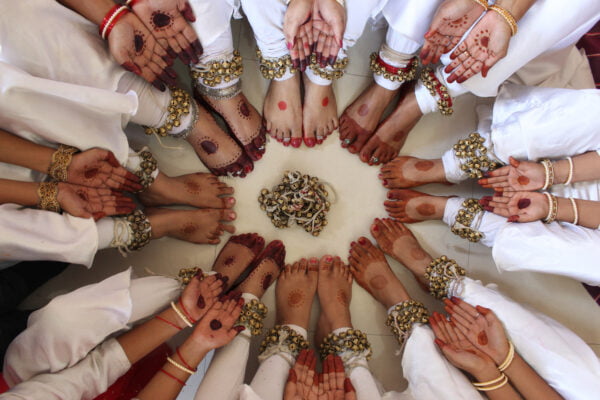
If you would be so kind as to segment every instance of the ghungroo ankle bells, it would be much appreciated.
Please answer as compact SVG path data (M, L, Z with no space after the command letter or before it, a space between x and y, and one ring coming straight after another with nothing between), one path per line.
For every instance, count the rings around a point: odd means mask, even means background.
M426 324L429 320L429 313L426 307L420 302L413 300L406 300L406 301L396 304L388 314L386 325L390 327L393 333L396 337L400 346L403 346L404 342L410 335L412 328L415 323L419 323Z
M453 147L455 155L461 162L461 170L468 174L470 178L480 179L484 176L484 172L492 171L503 165L497 161L491 160L488 156L488 150L484 143L485 143L485 139L481 137L479 133L473 132L465 139L459 140Z
M348 353L353 357L363 357L369 360L372 354L371 346L367 338L367 335L358 329L349 329L338 334L331 333L324 338L319 350L321 358L324 359L327 355L332 354L342 356L346 353ZM345 359L349 357L341 357Z
M456 261L445 256L441 256L430 263L426 270L424 277L429 283L429 291L432 296L438 299L442 299L448 297L450 286L459 284L466 273L464 269L456 263Z
M479 227L483 213L483 208L479 203L477 199L471 198L463 201L461 207L458 211L454 223L451 228L452 233L457 235L474 243L480 241L484 236L477 228ZM478 221L475 219L479 217Z
M278 58L266 58L262 56L262 52L259 50L257 50L257 56L259 60L259 67L260 71L265 79L271 80L276 78L280 78L284 76L287 69L291 74L295 74L298 71L293 66L291 58L289 54Z
M262 333L263 324L262 322L268 311L268 308L258 300L254 299L249 302L246 302L244 305L241 313L236 324L244 326L252 336L256 336Z
M40 183L37 192L39 199L38 209L49 211L60 213L61 209L60 205L57 199L58 191L58 182L52 181L54 182L44 182Z
M149 243L152 237L151 226L145 214L140 210L135 210L134 212L126 216L125 215L125 220L129 225L130 229L129 234L129 239L127 244L125 247L128 252L139 250Z
M146 190L154 181L153 174L157 168L157 162L151 152L147 150L142 150L138 155L140 158L140 163L138 169L133 173L140 178L140 183Z
M51 162L48 169L48 175L57 181L62 182L66 182L68 179L68 168L72 160L72 155L80 151L74 147L61 144L58 148L52 155Z
M310 62L309 67L315 74L322 78L330 81L341 78L344 74L346 66L348 65L349 59L348 57L340 58L336 60L334 64L323 67L317 62L316 55L312 54L310 58Z
M216 86L224 82L226 83L240 77L243 72L243 65L242 58L239 52L237 50L233 52L233 57L231 58L220 60L213 60L201 66L191 66L190 73L195 85L197 83L205 86L212 87Z
M436 76L432 69L426 68L422 70L420 78L432 97L437 99L438 109L442 115L448 116L453 114L453 102L446 86L442 84Z
M196 103L191 98L189 94L185 90L178 88L171 88L171 100L167 109L168 113L166 121L161 127L145 127L145 133L149 135L156 134L163 137L170 135L170 136L180 138L185 138L194 126L197 121L198 115L198 111ZM192 121L188 127L182 131L174 134L170 132L180 126L182 117L190 113L192 111Z
M177 280L179 280L182 284L183 285L187 285L202 269L199 267L193 267L189 268L181 268L178 273Z
M261 344L260 349L259 362L269 357L274 354L282 353L286 353L296 358L301 350L306 349L309 347L308 341L295 331L287 326L276 325L276 326L269 330Z
M373 52L370 57L370 68L373 73L383 76L387 80L399 82L411 81L415 79L418 66L418 59L415 57L411 59L405 67L395 67L385 62L379 55L380 54Z

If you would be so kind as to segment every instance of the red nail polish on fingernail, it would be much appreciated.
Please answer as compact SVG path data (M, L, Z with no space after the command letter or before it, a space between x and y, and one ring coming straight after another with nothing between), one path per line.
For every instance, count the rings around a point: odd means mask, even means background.
M445 346L445 343L441 340L437 338L434 341L436 345L437 345L441 348Z

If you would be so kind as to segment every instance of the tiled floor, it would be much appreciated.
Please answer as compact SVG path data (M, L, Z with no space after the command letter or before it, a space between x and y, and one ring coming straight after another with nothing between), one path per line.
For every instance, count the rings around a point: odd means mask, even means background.
M385 216L383 205L386 193L377 178L378 168L367 166L341 148L336 132L324 144L311 150L286 148L274 141L269 142L267 153L247 178L226 180L236 189L237 233L257 231L267 240L282 239L286 245L288 262L304 257L319 256L328 253L346 257L350 241L368 233L372 218ZM539 309L574 330L600 354L600 310L578 282L553 276L529 273L498 273L492 260L490 250L480 244L472 244L453 235L445 224L438 222L426 222L409 226L427 251L435 256L446 254L455 259L468 270L470 275L486 283L495 282L515 299ZM329 224L320 237L314 239L299 228L276 230L261 212L256 199L261 188L273 186L280 178L283 171L297 169L320 178L331 185L337 198L330 211ZM79 267L72 267L30 300L33 304L45 296L64 292L83 283L93 282L131 265L140 276L148 270L161 274L175 275L180 267L196 265L209 269L221 246L195 245L167 238L154 241L140 253L132 254L125 259L115 250L100 251L91 272ZM406 383L401 377L400 358L394 355L397 345L384 324L385 312L363 289L355 284L351 308L354 326L368 333L375 352L370 367L387 389L402 389ZM448 118L436 114L425 116L413 131L401 153L433 158L438 157L458 139L475 129L474 97L464 96L456 102L454 117ZM369 84L368 54L376 49L384 36L384 30L373 31L368 26L365 35L349 53L351 60L347 74L335 85L339 113ZM244 22L234 22L234 35L245 61L243 88L250 101L260 110L267 85L258 72L254 43L249 26ZM174 148L162 148L152 137L150 141L140 134L139 141L149 143L164 173L174 175L205 170L188 145L166 139L163 144ZM402 265L392 261L392 267L414 297L426 303L430 309L441 311L441 307L420 289ZM433 194L454 194L466 196L483 193L472 181L456 186L429 186L422 189ZM271 287L263 299L272 310L274 305L274 291ZM254 372L255 347L248 368L249 377ZM312 327L316 320L318 308L316 302L313 306ZM272 324L274 313L270 313L265 326Z

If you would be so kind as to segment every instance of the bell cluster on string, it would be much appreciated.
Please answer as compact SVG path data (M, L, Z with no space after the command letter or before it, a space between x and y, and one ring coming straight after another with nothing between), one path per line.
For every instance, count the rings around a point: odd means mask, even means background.
M305 231L317 237L327 224L326 216L331 204L328 200L328 192L318 178L309 176L298 171L285 171L281 183L273 187L271 191L267 189L262 189L258 199L261 209L266 212L274 226L278 228L287 228L295 223L303 227Z

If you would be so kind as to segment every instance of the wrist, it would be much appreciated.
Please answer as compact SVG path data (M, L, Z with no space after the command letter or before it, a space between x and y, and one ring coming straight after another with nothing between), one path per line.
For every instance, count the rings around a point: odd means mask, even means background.
M490 361L485 363L482 367L476 370L472 371L467 371L479 382L486 382L498 378L501 374L494 363L490 360Z
M573 222L575 218L573 208L569 199L567 198L557 197L557 207L558 207L556 220L560 221L569 222Z
M184 357L186 361L191 366L195 368L209 352L214 348L207 344L207 341L202 337L198 338L194 338L194 335L192 333L179 348L180 356Z
M159 314L161 317L171 322L177 326L181 329L189 328L188 327L188 326L184 320L180 317L178 315L172 308L169 308Z

